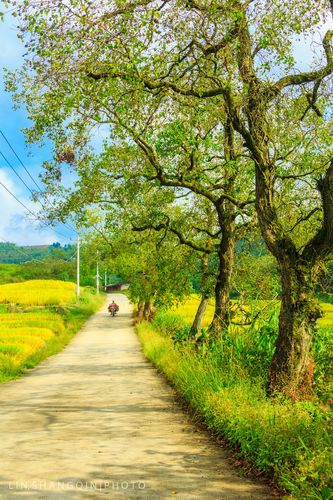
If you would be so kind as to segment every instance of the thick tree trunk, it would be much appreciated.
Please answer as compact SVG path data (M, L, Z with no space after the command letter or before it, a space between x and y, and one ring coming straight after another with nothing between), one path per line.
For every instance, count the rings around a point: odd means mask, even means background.
M208 293L202 295L201 300L194 319L193 323L191 327L190 334L191 337L195 337L200 333L202 326L202 324L204 317L209 301L209 294Z
M230 282L233 265L234 255L234 248L235 244L234 239L234 223L232 219L229 225L225 224L224 227L224 231L218 255L219 259L219 269L215 289L215 310L213 319L209 329L209 336L218 336L223 330L227 329L230 323Z
M311 391L312 374L311 363L309 353L317 319L321 316L321 311L315 299L310 273L308 268L305 273L299 265L289 262L280 265L282 284L281 308L279 322L279 331L276 343L276 349L270 365L268 393L282 392L295 398L299 395Z
M229 287L229 283L219 277L215 289L215 309L213 319L210 325L209 330L210 335L216 335L227 328L228 328L230 321L230 308Z

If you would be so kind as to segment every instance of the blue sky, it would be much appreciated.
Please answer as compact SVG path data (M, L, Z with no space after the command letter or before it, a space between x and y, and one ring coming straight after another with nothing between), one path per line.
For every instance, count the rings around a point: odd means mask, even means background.
M38 182L38 176L41 170L40 166L44 160L49 159L51 155L49 148L27 147L21 129L29 124L24 109L14 110L11 96L4 90L3 75L3 68L15 69L20 66L23 48L17 37L15 26L15 21L10 14L5 14L5 23L0 23L0 129L8 139L17 154L34 179ZM49 228L41 228L39 223L32 222L32 216L27 214L24 208L0 185L0 241L10 241L20 245L49 244L58 241L62 243L69 243L71 238L75 239L75 234L62 225L58 225L55 230L62 235L56 233ZM39 205L32 202L30 192L16 176L0 154L0 181L33 212L37 210ZM3 138L0 135L0 150L31 189L36 187Z

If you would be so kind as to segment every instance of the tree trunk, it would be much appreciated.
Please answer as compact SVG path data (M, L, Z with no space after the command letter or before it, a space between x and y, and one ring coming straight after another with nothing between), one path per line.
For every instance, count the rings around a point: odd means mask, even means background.
M140 300L138 303L137 310L137 322L141 322L143 320L144 314L144 302Z
M150 301L148 300L144 302L143 316L144 320L149 321L151 320L152 316L152 305Z
M201 298L201 300L194 319L193 323L191 327L190 334L191 337L195 337L200 333L204 317L209 301L209 294L204 293Z
M219 261L219 269L215 289L215 308L213 320L209 328L209 336L218 336L222 331L227 329L230 323L230 282L233 265L234 255L234 248L235 244L234 237L234 221L231 219L229 224L220 225L224 228L223 235L218 255Z
M279 320L279 331L276 343L276 349L270 365L268 388L268 393L281 392L295 398L300 394L308 392L311 388L311 363L309 359L309 352L317 320L322 314L319 306L315 299L310 270L302 263L302 267L297 263L287 262L280 264L280 269L282 280L281 308Z

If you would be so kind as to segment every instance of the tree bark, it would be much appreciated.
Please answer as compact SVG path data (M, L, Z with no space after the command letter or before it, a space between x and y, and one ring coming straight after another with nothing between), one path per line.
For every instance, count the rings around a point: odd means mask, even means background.
M234 232L234 227L235 225L234 218L230 218L228 222L226 220L223 226L224 230L218 254L219 262L219 267L215 289L215 309L213 319L209 329L209 336L219 336L223 330L227 329L230 323L230 283L233 266L235 241Z
M314 286L317 278L315 274L316 251L312 250L312 254L307 255L298 251L294 242L289 235L285 233L277 216L273 201L274 197L274 188L270 175L268 161L256 166L256 205L261 232L269 249L278 261L281 278L281 307L279 319L279 328L275 352L271 361L267 389L269 395L280 392L295 398L311 390L311 377L309 377L309 354L317 320L321 315L320 309L315 299Z
M312 376L310 365L309 352L316 327L316 321L322 314L319 306L315 299L313 283L310 270L298 262L294 263L285 261L280 266L282 285L281 307L279 321L279 331L276 343L276 349L271 362L269 376L268 393L282 392L294 398L303 393L311 391Z
M140 300L138 303L137 310L137 322L141 322L143 320L144 314L144 302Z
M209 295L208 293L204 293L201 298L200 303L195 316L193 323L191 327L190 334L191 337L197 337L201 330L202 324L204 317L209 301Z
M148 299L144 304L143 315L143 319L146 321L150 321L152 318L153 311L151 302Z

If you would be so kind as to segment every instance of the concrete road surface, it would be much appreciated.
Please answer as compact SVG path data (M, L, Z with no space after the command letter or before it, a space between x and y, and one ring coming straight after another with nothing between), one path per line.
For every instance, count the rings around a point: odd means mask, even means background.
M142 354L139 342L131 325L131 307L124 295L114 295L115 300L120 304L120 313L114 318L110 317L105 306L92 317L64 351L48 359L20 379L0 385L0 425L1 439L0 498L11 499L30 497L34 499L79 499L84 498L137 499L274 499L274 493L268 487L242 477L229 465L224 452L202 431L196 429L176 401L173 391Z

